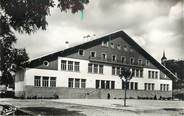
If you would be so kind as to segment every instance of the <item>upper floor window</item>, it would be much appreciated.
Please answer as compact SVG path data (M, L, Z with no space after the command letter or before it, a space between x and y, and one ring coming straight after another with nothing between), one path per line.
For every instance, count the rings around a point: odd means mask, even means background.
M119 43L117 46L118 51L119 50L121 50L121 45Z
M101 56L103 60L106 60L107 58L107 54L106 53L102 53L102 56Z
M61 70L66 70L66 60L61 60Z
M134 58L132 56L130 59L130 64L134 64Z
M121 62L124 63L126 62L126 60L125 56L121 56Z
M80 49L78 52L78 53L80 56L84 56L84 50Z
M73 71L73 61L68 61L68 69L69 71Z
M111 48L114 48L114 43L111 43Z
M90 62L88 65L88 72L91 73L92 73L92 64Z
M74 62L74 71L78 72L80 69L80 62Z
M146 60L146 66L149 66L150 64L149 60Z
M102 74L103 74L103 65L99 65L99 73Z
M112 55L112 61L116 61L116 56L114 55Z
M142 65L142 59L139 59L138 61L138 65Z
M92 57L96 57L96 52L92 51L91 53L90 51L90 56Z
M124 45L123 47L124 51L128 51L128 49L127 45Z

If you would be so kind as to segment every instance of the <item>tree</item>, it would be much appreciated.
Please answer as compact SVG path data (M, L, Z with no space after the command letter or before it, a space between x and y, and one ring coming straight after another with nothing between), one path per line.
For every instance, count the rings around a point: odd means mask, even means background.
M20 33L24 33L31 34L35 32L40 29L45 30L46 30L46 26L48 25L46 18L46 16L50 15L50 12L49 12L51 8L56 6L54 0L0 0L0 71L2 72L2 76L0 80L1 83L5 83L7 85L12 80L11 71L16 71L16 68L12 67L14 64L19 65L23 62L27 61L28 60L28 56L25 50L26 49L18 49L14 48L13 44L15 43L17 39L15 36L14 32L16 31ZM71 11L71 13L75 13L84 9L84 5L90 2L88 1L90 0L58 0L57 7L63 12Z

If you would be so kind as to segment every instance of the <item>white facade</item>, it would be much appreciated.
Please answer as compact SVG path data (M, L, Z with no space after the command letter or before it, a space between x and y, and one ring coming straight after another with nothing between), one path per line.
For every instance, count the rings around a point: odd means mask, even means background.
M80 79L86 79L86 88L95 88L96 84L96 80L102 80L115 81L115 89L122 89L122 80L116 75L112 75L112 66L110 65L103 64L103 74L96 73L98 74L90 73L88 71L88 63L91 63L87 60L83 60L70 58L62 57L58 57L58 70L37 69L35 68L26 68L26 70L24 76L24 81L20 81L15 83L15 90L18 91L23 91L24 87L24 86L31 85L29 86L34 86L34 76L41 76L56 77L56 87L64 87L68 88L68 80L69 78ZM163 84L168 84L169 86L168 91L171 91L172 89L172 81L170 80L166 80L160 79L160 71L156 69L153 69L143 68L143 77L139 78L140 77L133 77L130 82L137 82L138 84L138 90L144 90L145 88L145 83L153 83L154 85L154 90L160 90L160 85ZM80 62L80 70L79 72L69 71L65 71L61 70L61 60L67 60L71 61ZM155 79L148 78L148 71L157 71L158 73L158 77L159 78Z

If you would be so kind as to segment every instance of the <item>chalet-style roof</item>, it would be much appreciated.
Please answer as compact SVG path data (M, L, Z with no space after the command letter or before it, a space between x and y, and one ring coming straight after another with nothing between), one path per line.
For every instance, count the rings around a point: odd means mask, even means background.
M109 39L109 37L114 38L121 37L123 39L130 45L135 49L143 56L148 60L160 70L164 73L172 80L178 80L178 78L169 70L164 66L161 64L148 53L140 46L131 38L123 31L122 30L115 32L112 33L98 38L76 46L65 49L64 50L53 53L30 61L31 62L26 63L26 67L34 68L34 67L39 65L43 62L39 62L44 60L51 61L57 59L60 55L60 57L64 57L73 53L78 52L78 50L82 48L84 49L89 48L96 45L101 44L102 41L108 41Z

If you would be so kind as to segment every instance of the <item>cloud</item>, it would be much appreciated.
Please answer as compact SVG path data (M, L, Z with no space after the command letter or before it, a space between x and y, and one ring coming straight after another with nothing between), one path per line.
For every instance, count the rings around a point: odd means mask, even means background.
M136 41L145 49L158 60L160 59L162 54L162 50L166 50L166 54L170 58L184 58L184 54L182 53L182 49L184 49L183 17L182 2L181 0L123 0L104 0L106 1L98 0L91 0L84 10L84 20L81 20L80 17L81 13L79 11L77 14L65 13L66 12L60 13L59 9L55 8L51 10L51 16L47 17L49 25L46 31L40 31L30 36L17 34L19 39L17 43L17 47L26 47L27 51L28 51L31 58L38 57L38 56L63 49L65 46L65 41L69 41L71 46L81 43L85 41L83 37L88 34L93 34L100 35L117 30L122 29L128 34Z

